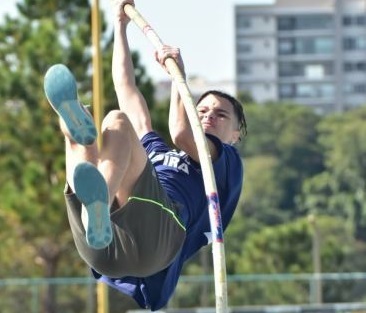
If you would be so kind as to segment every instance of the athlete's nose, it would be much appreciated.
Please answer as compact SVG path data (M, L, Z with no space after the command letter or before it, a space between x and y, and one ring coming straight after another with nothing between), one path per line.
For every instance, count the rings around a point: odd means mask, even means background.
M214 118L214 114L211 112L207 112L204 116L204 118L210 120Z

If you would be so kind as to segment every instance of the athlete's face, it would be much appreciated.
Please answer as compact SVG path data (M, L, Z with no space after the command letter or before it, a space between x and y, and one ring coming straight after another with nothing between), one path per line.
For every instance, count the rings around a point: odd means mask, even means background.
M222 142L231 144L237 142L239 138L240 134L239 129L238 120L234 112L233 106L228 100L212 94L208 94L197 106L198 115L201 121L204 132L215 136L219 138Z

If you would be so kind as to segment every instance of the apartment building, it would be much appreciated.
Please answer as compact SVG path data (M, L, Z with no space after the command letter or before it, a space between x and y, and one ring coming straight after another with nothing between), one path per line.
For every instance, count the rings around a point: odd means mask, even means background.
M366 104L366 0L278 0L270 5L235 5L236 78L236 91L248 91L256 101L260 103L271 101L293 102L312 107L319 113L342 111Z
M193 77L188 77L187 82L190 92L194 101L197 101L200 96L208 90L219 90L235 96L235 83L231 80L209 81L202 77L196 76ZM155 100L160 101L160 102L165 100L170 99L171 87L171 80L163 80L155 83L155 95L154 93Z

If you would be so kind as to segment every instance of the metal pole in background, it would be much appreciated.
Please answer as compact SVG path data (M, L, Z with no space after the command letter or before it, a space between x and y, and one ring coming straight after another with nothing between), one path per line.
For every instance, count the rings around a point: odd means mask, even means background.
M99 0L92 0L92 15L91 19L92 40L93 74L93 113L95 124L98 132L97 143L98 141L98 146L100 149L102 142L101 129L101 125L103 117L103 85L102 64L100 46L100 32L101 26L100 19ZM107 286L102 283L97 283L97 313L109 313L108 291Z
M343 45L343 24L342 26L343 18L343 0L335 0L334 7L334 27L335 31L334 35L335 45L334 54L335 52L335 106L336 112L340 113L344 111L344 88L342 88L344 85L344 75L343 62L344 58Z
M92 17L91 15L92 23L91 21L92 28L92 47L93 69L93 114L96 126L98 133L98 142L99 148L101 145L101 135L100 137L101 124L103 117L103 86L102 67L100 43L100 29L101 29L99 4L99 0L92 0Z
M320 244L320 234L315 215L312 214L308 216L308 220L313 229L312 242L312 249L313 269L314 275L315 280L313 280L313 294L312 301L317 304L322 304L322 288L321 271L321 267Z

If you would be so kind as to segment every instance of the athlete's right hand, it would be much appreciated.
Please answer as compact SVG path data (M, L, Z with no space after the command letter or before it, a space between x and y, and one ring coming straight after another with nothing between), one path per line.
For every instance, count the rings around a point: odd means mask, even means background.
M127 4L131 4L129 5L135 6L134 0L111 0L111 4L113 8L113 12L118 21L123 23L127 25L130 20L130 19L124 11L124 6Z
M166 45L163 45L162 48L155 52L155 57L156 61L160 64L167 73L170 74L169 71L165 65L165 62L167 58L173 58L181 71L185 77L184 68L184 63L179 48Z

